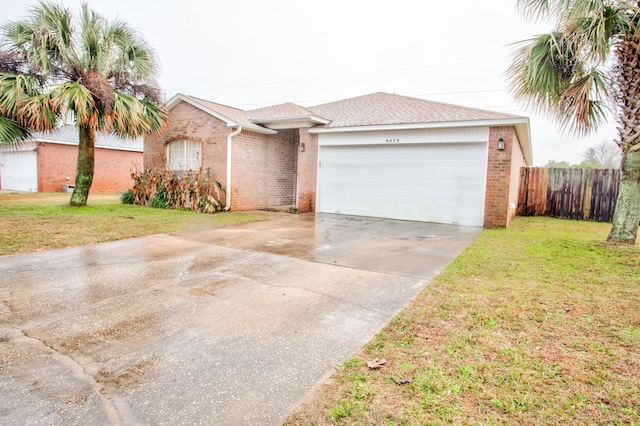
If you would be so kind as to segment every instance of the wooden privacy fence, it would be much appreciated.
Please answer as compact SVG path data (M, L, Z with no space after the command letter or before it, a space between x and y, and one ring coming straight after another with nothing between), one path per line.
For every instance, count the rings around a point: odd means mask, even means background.
M557 168L525 168L521 168L521 175L518 208L518 214L522 216L532 216L536 215L604 222L611 222L614 210L620 181L620 171L615 169Z

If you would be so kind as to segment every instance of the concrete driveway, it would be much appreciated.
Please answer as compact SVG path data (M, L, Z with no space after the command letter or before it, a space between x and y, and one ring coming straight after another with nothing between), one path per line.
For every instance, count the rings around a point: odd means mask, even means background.
M354 354L481 231L475 228L346 216L273 214L269 220L211 230L183 232L73 248L0 258L0 424L157 424L276 425L341 362Z

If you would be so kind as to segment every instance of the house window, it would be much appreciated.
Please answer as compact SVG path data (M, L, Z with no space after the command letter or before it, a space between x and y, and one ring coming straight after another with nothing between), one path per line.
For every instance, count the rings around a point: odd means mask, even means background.
M183 139L170 142L167 146L167 164L168 170L176 172L183 172L191 170L199 170L201 166L200 143L193 141Z

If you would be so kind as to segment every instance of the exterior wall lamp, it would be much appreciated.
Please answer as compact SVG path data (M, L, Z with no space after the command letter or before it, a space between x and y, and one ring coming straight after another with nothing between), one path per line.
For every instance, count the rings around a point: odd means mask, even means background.
M304 143L300 143L300 152L304 152L305 150L305 143L303 142Z
M503 138L501 137L500 137L497 142L497 149L500 150L504 150L505 148L505 142Z

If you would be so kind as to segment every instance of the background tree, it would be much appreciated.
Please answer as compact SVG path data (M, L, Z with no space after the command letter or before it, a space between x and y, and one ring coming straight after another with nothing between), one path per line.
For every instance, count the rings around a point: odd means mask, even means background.
M579 167L600 168L619 168L621 160L621 152L619 147L613 142L604 141L599 144L588 148L583 154L583 160Z
M640 7L638 1L622 0L518 0L519 7L532 19L553 19L555 27L554 31L533 38L522 43L514 53L507 73L514 96L535 109L549 114L563 127L581 135L587 134L606 121L609 112L619 121L619 138L616 142L622 151L621 180L612 228L608 241L635 244L640 218L640 65L638 54L640 47Z
M86 204L94 173L94 149L96 132L108 132L121 137L136 137L160 131L167 117L166 112L160 105L159 91L154 80L157 69L155 54L149 45L126 22L106 20L83 4L76 21L68 8L52 3L42 1L31 9L27 19L4 24L1 29L0 59L5 59L0 70L0 141L11 143L28 138L30 131L44 131L54 129L68 114L72 117L79 132L79 144L75 186L69 204L79 206Z
M547 164L543 167L548 168L569 168L574 167L569 162L565 161L559 161L549 160Z

